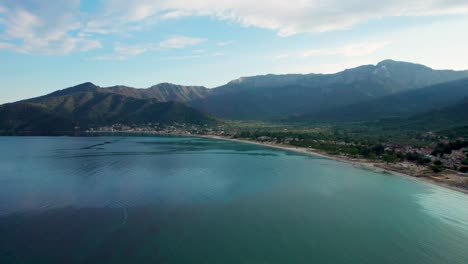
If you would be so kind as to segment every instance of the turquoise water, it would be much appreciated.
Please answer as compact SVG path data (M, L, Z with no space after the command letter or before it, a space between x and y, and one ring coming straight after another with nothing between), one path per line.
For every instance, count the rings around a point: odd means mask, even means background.
M368 171L330 160L253 145L205 139L174 137L100 137L90 138L54 137L0 137L0 263L268 263L468 263L468 195L402 177Z

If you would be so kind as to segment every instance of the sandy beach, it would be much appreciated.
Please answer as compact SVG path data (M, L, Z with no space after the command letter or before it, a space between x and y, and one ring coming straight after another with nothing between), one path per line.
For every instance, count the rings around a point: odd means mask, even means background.
M466 189L451 185L447 182L442 181L446 178L436 180L431 177L416 177L409 174L404 173L387 168L381 167L386 165L382 162L375 162L362 160L358 160L340 156L330 155L313 149L288 145L281 144L265 143L256 141L241 139L237 139L225 137L208 135L193 135L196 137L231 141L243 143L259 145L268 147L301 153L303 154L317 156L337 161L346 163L358 168L367 169L372 170L378 172L384 172L389 174L401 176L420 181L426 183L436 185L445 188L463 193L468 195L468 190ZM438 177L435 174L434 177Z

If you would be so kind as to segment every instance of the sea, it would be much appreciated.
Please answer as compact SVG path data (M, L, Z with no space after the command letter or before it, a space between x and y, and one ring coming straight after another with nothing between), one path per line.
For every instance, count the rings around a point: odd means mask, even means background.
M0 137L0 263L167 263L246 264L344 263L348 264L423 263L468 263L468 195L410 178L366 170L326 158L246 143L191 137Z

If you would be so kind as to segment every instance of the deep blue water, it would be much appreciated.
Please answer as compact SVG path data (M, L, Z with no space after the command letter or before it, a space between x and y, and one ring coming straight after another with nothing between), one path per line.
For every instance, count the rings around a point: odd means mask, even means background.
M178 137L0 137L0 263L263 263L468 263L468 195L402 177L362 170L336 161L253 145L224 141Z

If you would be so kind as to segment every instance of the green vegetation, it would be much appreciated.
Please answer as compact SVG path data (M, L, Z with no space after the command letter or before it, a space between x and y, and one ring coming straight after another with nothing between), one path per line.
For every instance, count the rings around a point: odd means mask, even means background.
M382 160L388 164L389 163L393 163L398 160L398 155L395 153L387 153L383 155Z
M445 128L441 129L442 130L437 133L440 135L449 138L447 139L455 140L459 138L468 138L468 126L458 126L456 127L450 127L449 129Z
M404 124L411 127L415 128L428 129L438 129L455 128L468 125L468 96L462 100L441 108L437 108L433 110L420 114L411 117L407 120L405 120ZM464 87L467 92L468 90L468 79Z
M376 159L380 159L388 163L393 163L397 161L408 161L423 165L431 162L422 154L414 152L403 153L397 151L393 148L385 147L393 144L392 137L382 137L382 135L374 134L374 131L366 131L361 128L357 134L355 127L341 128L325 126L312 128L287 126L282 128L278 126L274 127L269 127L264 124L264 127L244 126L235 137L256 140L262 140L273 141L277 143L286 143L294 146L310 148L320 150L335 155L344 155L355 158ZM406 134L399 133L399 140L403 142L417 142L420 147L430 144L422 139L401 138ZM386 131L389 135L393 133ZM394 130L393 134L398 133Z
M432 171L436 173L439 173L443 171L444 170L442 162L438 160L436 160L431 167Z
M464 141L456 140L458 141L447 143L439 143L436 148L435 148L431 154L431 155L436 156L440 156L444 154L451 154L453 150L459 150L463 148L468 147L468 141Z
M326 108L318 111L296 117L295 120L302 122L346 122L367 121L382 120L382 125L387 125L430 129L438 129L448 126L457 126L468 125L466 100L460 103L460 99L468 96L468 79L462 79L413 90L404 91L399 93L381 96L375 99L342 106L330 109Z

